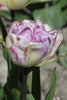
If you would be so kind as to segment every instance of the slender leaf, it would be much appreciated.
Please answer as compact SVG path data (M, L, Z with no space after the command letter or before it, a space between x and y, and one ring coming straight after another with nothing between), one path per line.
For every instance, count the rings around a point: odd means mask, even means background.
M9 59L7 50L4 46L2 49L3 51L3 55L7 62L8 64Z
M8 86L10 89L14 88L18 89L19 87L19 67L12 63L10 64L12 64L11 67L11 68L8 79Z
M3 37L3 39L4 41L7 35L7 33L5 27L1 18L0 19L0 25Z
M33 0L32 4L33 3L37 3L42 2L50 2L54 0Z
M3 88L1 89L0 90L0 100L3 100L4 96L4 92Z
M46 95L45 100L53 100L54 92L55 92L56 80L56 70L55 68L52 74L51 81L50 90L49 91Z
M27 87L29 92L31 93L32 87L32 73L31 71L28 75L27 82Z

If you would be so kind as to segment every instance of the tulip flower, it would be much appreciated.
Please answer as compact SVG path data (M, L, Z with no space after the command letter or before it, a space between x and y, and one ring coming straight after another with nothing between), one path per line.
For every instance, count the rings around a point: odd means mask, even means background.
M0 0L0 11L15 10L17 10L23 8L24 6L29 4L32 0L30 0L27 4L25 3L29 0Z
M6 45L9 55L9 56L13 63L14 63L20 66L30 67L31 66L38 65L40 62L40 64L42 63L52 56L56 51L59 47L63 39L63 37L60 31L58 30L52 29L47 25L46 24L44 25L39 21L35 21L25 20L21 22L16 21L14 22L10 25L6 39Z

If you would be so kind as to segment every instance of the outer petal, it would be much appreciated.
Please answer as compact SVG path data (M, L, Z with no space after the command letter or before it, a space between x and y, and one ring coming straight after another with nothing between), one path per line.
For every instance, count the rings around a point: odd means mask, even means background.
M24 60L25 58L23 50L19 49L16 45L12 45L9 49L8 47L9 56L14 63L18 65L22 66L22 65L25 61Z
M60 31L59 31L58 35L55 41L55 43L49 56L52 56L54 54L61 44L63 40L63 37Z
M47 46L40 43L30 43L28 47L26 47L31 49L29 49L30 51L29 55L30 53L30 66L37 64L47 53L47 49L49 48L45 47Z
M9 9L9 10L12 10L13 9L13 10L17 10L22 8L25 7L25 5L28 5L32 0L29 1L27 4L26 2L29 0L0 0L0 4L3 5L3 8L2 7L0 7L0 11L4 11L4 10L7 11ZM4 6L6 6L4 7ZM25 3L26 3L26 4Z
M6 2L8 9L10 9L17 10L22 8L27 1L28 0L6 0Z
M45 65L48 61L48 64L50 60L49 60L51 56L55 55L54 54L61 44L63 40L63 37L60 31L59 31L58 35L56 39L53 47L52 48L51 53L49 52L39 63L35 66L42 66ZM56 58L57 60L57 57ZM54 60L54 59L53 58L53 60Z
M24 49L19 48L15 45L11 46L9 50L8 48L9 55L11 59L14 63L18 65L23 66L29 67L34 65L38 63L47 53L47 47L41 44L37 43L31 43Z

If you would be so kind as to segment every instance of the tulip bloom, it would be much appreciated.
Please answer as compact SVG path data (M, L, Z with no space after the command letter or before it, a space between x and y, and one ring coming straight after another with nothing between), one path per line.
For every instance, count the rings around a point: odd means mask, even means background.
M24 66L28 67L36 65L40 63L43 63L45 60L53 55L60 45L63 39L63 37L59 30L56 30L52 29L47 25L46 24L44 25L39 21L33 21L25 20L21 22L13 22L9 28L8 33L6 39L6 46L8 50L9 55L12 61L16 64L20 66Z
M0 0L0 11L5 11L10 10L14 9L12 10L17 10L22 8L28 0Z

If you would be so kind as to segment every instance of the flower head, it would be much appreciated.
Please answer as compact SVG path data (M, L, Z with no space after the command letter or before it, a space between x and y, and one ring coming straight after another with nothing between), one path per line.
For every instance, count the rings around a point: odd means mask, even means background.
M44 25L39 21L33 21L25 20L21 22L13 22L9 28L8 33L6 39L6 47L8 48L8 52L11 59L15 64L22 66L27 66L25 67L30 66L28 67L35 65L36 65L45 60L46 59L48 58L46 57L51 57L53 55L60 45L63 39L63 37L59 30L56 30L52 29L47 25L46 24Z
M0 0L0 11L15 10L17 10L22 8L28 0Z

